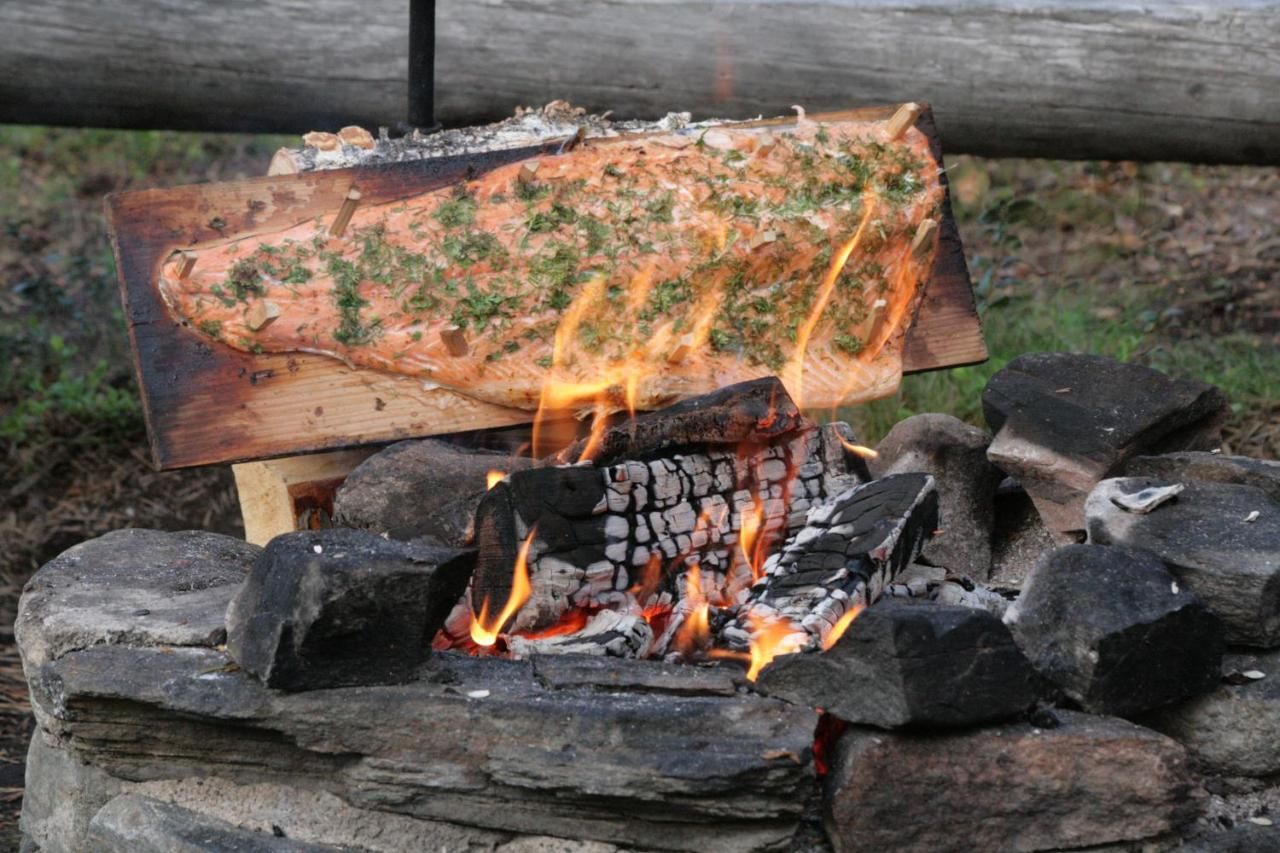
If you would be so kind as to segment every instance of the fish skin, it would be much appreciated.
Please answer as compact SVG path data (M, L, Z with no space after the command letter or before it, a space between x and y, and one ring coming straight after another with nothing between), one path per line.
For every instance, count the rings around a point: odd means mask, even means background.
M926 137L914 128L896 143L886 139L882 122L803 122L788 129L732 126L589 141L566 153L501 167L466 183L470 222L442 214L458 197L456 188L433 191L403 202L359 206L341 237L328 234L329 219L311 220L281 231L188 250L197 264L184 279L176 255L161 267L159 289L171 313L197 334L244 351L319 353L359 368L405 374L497 405L535 409L550 375L564 384L588 384L633 372L636 389L629 401L613 386L611 408L652 408L740 381L780 373L779 360L761 361L746 348L768 340L788 359L786 324L802 323L827 266L818 261L851 237L869 204L873 235L851 255L844 271L881 269L878 278L838 286L804 353L801 388L788 388L805 407L822 409L892 394L900 380L902 341L937 250L909 251L918 222L937 215L944 192ZM381 281L361 275L355 287L357 331L369 340L344 342L335 338L341 317L332 260L362 264L370 244L418 256L440 279L429 284L431 308L410 310L406 295L428 285L398 267ZM871 151L871 188L810 209L788 210L796 188L806 180L853 183L839 157L848 152ZM918 190L893 205L874 189L892 180L898 157L919 161ZM539 273L564 245L577 254L572 283L548 286ZM280 316L255 330L244 317L251 302L270 300ZM237 299L229 281L243 262L258 271L255 287ZM309 275L291 282L268 265L296 254ZM655 293L672 282L684 282L685 299L663 311ZM712 344L708 312L741 351L718 351ZM732 286L742 306L765 301L775 307L720 313ZM555 338L571 314L579 317L576 334L557 351ZM856 334L864 347L854 356L835 345L840 334ZM467 354L453 354L445 339L461 323ZM604 225L604 246L593 246L584 213ZM557 225L557 201L579 221ZM736 196L747 211L717 209ZM472 258L473 244L498 250ZM599 346L584 341L588 324Z

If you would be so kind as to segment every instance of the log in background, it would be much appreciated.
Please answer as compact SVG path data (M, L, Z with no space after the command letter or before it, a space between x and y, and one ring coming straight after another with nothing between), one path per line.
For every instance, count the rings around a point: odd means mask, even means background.
M437 0L437 114L448 126L480 123L508 116L516 104L541 104L558 97L621 117L653 118L675 108L726 118L781 114L798 101L814 112L874 102L930 101L948 151L986 155L1280 164L1280 4L1258 0L1139 3L1122 0L688 0ZM404 0L141 0L104 4L90 0L5 0L0 12L0 122L213 130L301 132L350 124L393 125L405 117L408 1Z

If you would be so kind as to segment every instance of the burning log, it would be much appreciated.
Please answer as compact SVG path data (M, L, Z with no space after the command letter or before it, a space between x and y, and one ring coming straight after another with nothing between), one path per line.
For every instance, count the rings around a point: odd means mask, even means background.
M658 411L642 414L604 432L592 450L590 438L580 440L556 454L554 460L561 464L573 464L587 455L597 465L612 464L624 459L641 460L669 454L677 449L713 446L737 446L746 443L766 443L801 429L805 424L802 414L778 379L770 376L737 384L675 404Z
M804 524L809 507L868 478L864 462L850 451L852 435L846 424L818 426L804 420L777 380L769 379L738 385L640 418L605 433L598 445L606 465L564 465L515 472L486 493L477 512L475 528L479 555L467 606L456 609L445 630L452 641L463 641L474 619L483 613L511 612L510 624L486 624L486 635L509 629L509 648L518 655L538 650L662 656L670 649L689 613L704 604L727 608L743 601L772 547ZM525 561L520 558L523 543L529 543Z
M780 652L829 647L859 611L875 602L897 573L910 564L937 526L938 498L933 478L923 474L898 474L858 486L809 512L806 526L789 540L783 551L765 563L766 577L753 587L749 598L736 617L718 633L733 649L746 652L761 635L775 634L769 645Z

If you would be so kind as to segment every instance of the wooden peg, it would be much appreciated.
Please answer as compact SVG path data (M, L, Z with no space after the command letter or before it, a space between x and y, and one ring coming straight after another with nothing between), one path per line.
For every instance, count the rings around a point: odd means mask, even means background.
M585 126L579 126L573 135L562 143L557 152L559 154L567 153L577 147L586 138L586 130Z
M190 274L196 263L197 258L194 254L182 251L177 273L177 279L181 281L185 280Z
M450 327L440 331L440 337L452 357L461 357L466 356L469 352L469 345L464 330L457 327Z
M889 140L896 141L902 138L911 127L915 125L921 113L922 109L919 104L912 102L902 105L889 120L886 127Z
M348 192L342 205L330 228L330 234L336 237L341 237L346 229L356 209L358 202L361 198L361 193L353 187Z
M258 331L276 320L281 314L281 309L277 304L268 300L257 300L251 304L245 313L245 323L252 331Z
M934 238L938 229L938 221L931 219L925 219L920 222L910 247L911 254L919 260L933 248Z

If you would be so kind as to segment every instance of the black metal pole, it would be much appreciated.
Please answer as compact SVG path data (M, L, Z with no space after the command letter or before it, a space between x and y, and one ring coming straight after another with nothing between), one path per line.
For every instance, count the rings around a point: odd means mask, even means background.
M434 117L434 59L435 37L435 0L410 0L408 90L407 122L410 128L415 128L422 132L432 132L439 129Z

